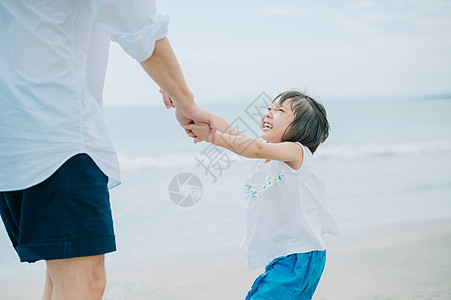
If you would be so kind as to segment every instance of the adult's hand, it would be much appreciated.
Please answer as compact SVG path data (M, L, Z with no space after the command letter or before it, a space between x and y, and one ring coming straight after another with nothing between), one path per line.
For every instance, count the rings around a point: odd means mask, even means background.
M207 123L210 127L210 133L208 136L207 141L211 142L213 139L217 129L217 126L214 120L212 115L206 110L200 106L195 104L187 108L180 108L176 107L176 116L179 121L181 125L186 125L194 123ZM191 131L187 132L190 137L194 137L194 143L202 141ZM186 120L191 120L190 122L186 122Z
M162 95L163 99L163 102L166 108L168 109L175 108L175 104L173 103L171 99L167 94L167 93L160 89L159 91Z
M160 93L162 94L164 106L168 109L175 108L176 116L177 119L181 125L186 125L194 123L207 123L210 127L210 134L208 137L208 141L212 141L217 128L214 118L211 113L195 103L188 106L177 105L177 107L166 92L160 89ZM194 138L194 144L201 141L190 129L184 129L189 136Z
M162 94L164 106L168 109L174 108L176 107L174 103L167 93L163 90L161 89L158 91ZM193 123L193 121L191 119L185 118L182 116L178 116L176 110L176 117L179 122L179 123L184 125ZM191 137L196 138L196 136L191 130L187 129L185 129L186 133Z

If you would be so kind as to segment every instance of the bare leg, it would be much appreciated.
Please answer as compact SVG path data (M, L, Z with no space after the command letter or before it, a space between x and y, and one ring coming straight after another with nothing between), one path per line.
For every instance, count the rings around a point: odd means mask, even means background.
M96 255L98 256L79 257L75 258L52 260L46 261L47 265L47 273L51 284L47 285L46 279L46 287L44 291L44 297L48 297L49 293L48 289L52 288L52 298L44 298L42 299L63 300L81 299L86 300L101 300L105 289L106 283L104 260L104 255Z
M52 299L53 287L52 279L51 278L48 270L46 268L46 274L44 290L42 300L50 300Z

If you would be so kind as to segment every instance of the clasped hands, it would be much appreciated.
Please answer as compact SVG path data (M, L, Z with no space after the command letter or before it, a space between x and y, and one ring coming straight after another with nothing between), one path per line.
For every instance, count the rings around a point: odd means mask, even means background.
M217 128L213 117L209 111L196 104L193 104L187 107L182 105L176 105L165 91L160 89L160 93L162 94L164 104L167 109L175 108L176 113L176 117L179 122L180 126L184 128L188 136L193 138L194 143L197 143L201 141L213 142Z

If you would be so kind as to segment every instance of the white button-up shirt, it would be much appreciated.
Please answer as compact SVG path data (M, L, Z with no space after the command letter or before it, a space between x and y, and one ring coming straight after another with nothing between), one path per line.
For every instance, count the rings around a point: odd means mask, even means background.
M102 93L107 63L110 38L117 43L132 57L142 62L151 56L156 41L167 36L168 17L157 14L154 0L0 0L0 191L10 191L24 189L40 183L50 176L70 157L79 153L87 153L109 178L109 188L120 183L119 167L116 154L105 127L103 119Z

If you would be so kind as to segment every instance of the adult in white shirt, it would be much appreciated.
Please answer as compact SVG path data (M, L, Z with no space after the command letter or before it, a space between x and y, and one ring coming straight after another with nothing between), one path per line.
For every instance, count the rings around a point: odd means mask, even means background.
M208 112L196 104L167 38L168 17L158 14L153 0L63 0L55 1L1 0L0 8L0 213L13 245L22 261L46 260L47 274L43 299L101 299L105 288L104 254L115 250L115 241L108 195L108 189L120 183L117 158L103 121L102 96L110 39L118 43L131 57L135 58L154 81L171 96L176 108L176 118L182 124L204 122L212 125L212 134L216 125Z

